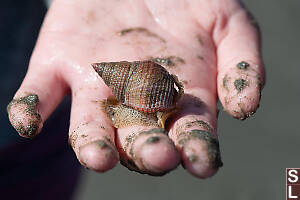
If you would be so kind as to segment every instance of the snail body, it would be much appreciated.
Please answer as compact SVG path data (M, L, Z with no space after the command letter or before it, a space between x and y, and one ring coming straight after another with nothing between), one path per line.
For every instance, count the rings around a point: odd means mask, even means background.
M152 61L136 61L132 62L123 61L119 62L110 62L96 63L92 64L94 69L103 80L105 83L111 90L116 99L122 106L116 108L116 103L110 105L111 100L106 102L106 108L125 109L124 105L130 108L127 109L133 109L139 111L144 116L151 114L156 114L160 125L158 125L164 127L164 122L168 115L174 111L177 102L183 93L183 85L178 80L176 76L169 74L165 68L158 64ZM106 109L108 113L113 110ZM178 92L175 88L174 85L178 87Z

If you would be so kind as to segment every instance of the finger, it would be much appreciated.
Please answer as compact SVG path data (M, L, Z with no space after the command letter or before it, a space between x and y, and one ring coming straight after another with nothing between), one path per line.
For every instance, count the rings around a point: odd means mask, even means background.
M251 22L246 11L239 7L234 10L232 15L229 18L225 26L220 23L216 25L214 37L217 48L218 70L218 76L217 80L219 98L225 110L234 117L242 120L254 114L259 105L261 91L265 81L265 76L260 48L260 40L257 28Z
M212 93L199 88L195 88L191 89L186 89L183 97L178 106L179 112L176 118L172 119L172 126L169 133L170 138L173 140L179 152L180 152L183 166L192 174L200 178L206 178L215 174L222 165L222 164L216 130L217 117L216 108L216 100Z
M132 170L142 173L146 173L152 175L162 175L177 167L180 161L180 157L175 147L173 142L169 138L165 130L163 129L152 126L147 127L141 126L132 126L124 128L118 128L118 139L117 143L119 150L122 162L122 164Z
M174 168L178 165L180 158L173 143L167 136L164 129L158 129L158 119L163 118L157 117L156 113L142 112L128 106L123 105L117 100L113 98L109 98L103 102L102 106L107 114L112 120L114 126L118 128L118 137L117 144L121 157L122 163L130 169L143 173L146 173L154 175L161 175ZM92 64L97 73L101 76L107 77L105 72L100 64L94 63L96 64ZM117 82L115 82L115 88L120 88Z
M11 123L21 136L31 138L37 135L41 130L44 122L53 111L60 102L66 93L67 87L65 83L54 68L52 68L44 64L40 64L32 62L26 75L26 76L17 92L12 100L7 107L8 116Z
M72 90L72 102L70 126L69 137L69 141L75 152L77 157L81 164L90 169L100 172L104 172L114 167L118 161L118 153L115 146L114 137L114 130L111 123L101 108L100 101L106 98L109 91L102 90L97 86L93 87L93 84L75 84Z

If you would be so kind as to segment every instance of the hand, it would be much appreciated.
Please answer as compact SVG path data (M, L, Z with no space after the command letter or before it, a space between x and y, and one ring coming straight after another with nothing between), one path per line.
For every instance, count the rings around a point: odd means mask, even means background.
M23 137L32 137L39 133L43 123L68 92L72 93L72 106L70 126L70 142L80 162L87 167L100 172L111 169L120 158L124 165L133 170L154 175L161 175L175 168L181 160L184 167L195 176L203 178L212 176L222 164L217 137L217 97L220 100L225 110L235 118L244 119L253 114L259 105L260 94L264 81L264 71L260 51L260 43L257 29L251 18L237 0L195 1L169 0L121 1L76 0L72 1L54 1L46 17L25 78L13 101L8 106L9 117L12 124ZM153 59L162 64L172 74L176 74L185 87L185 94L179 104L179 112L167 122L168 136L162 130L151 127L135 126L115 130L110 121L98 103L112 95L110 90L92 68L90 63L125 60L133 61Z

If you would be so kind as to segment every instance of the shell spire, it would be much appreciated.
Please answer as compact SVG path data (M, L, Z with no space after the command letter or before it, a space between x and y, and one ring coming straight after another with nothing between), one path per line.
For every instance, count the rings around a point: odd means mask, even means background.
M125 91L128 80L128 76L130 76L130 72L131 68L130 63L125 61L120 61L122 62L110 62L96 63L92 64L92 65L94 69L103 80L108 87L112 90L112 92L117 99L122 103L124 103L125 99Z
M102 77L103 69L105 64L103 63L93 63L91 64L93 68L96 72L97 72L100 77Z

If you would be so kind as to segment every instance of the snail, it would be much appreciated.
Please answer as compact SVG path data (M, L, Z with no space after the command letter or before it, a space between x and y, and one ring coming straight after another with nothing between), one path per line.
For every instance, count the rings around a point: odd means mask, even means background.
M109 98L102 102L102 105L108 116L112 119L114 126L118 128L134 124L145 125L153 125L164 128L166 119L176 111L176 104L183 94L184 90L183 84L179 81L176 75L169 74L165 68L158 64L149 60L144 61L139 61L129 62L125 61L115 62L111 62L93 63L92 66L97 73L103 80L106 85L110 88L114 96ZM177 91L174 86L175 84L177 88Z

